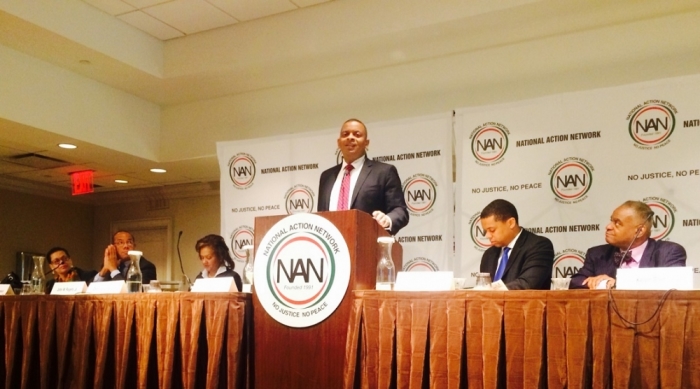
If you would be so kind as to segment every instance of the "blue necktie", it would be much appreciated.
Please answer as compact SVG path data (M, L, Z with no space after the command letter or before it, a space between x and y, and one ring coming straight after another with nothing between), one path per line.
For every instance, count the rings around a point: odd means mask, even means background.
M499 281L502 277L506 267L507 266L508 256L510 249L509 247L504 247L502 257L499 265L495 274L494 281L495 282Z

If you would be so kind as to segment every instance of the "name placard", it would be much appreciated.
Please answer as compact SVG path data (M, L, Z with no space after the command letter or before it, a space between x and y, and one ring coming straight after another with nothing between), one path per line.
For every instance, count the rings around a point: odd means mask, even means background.
M87 290L87 285L85 281L77 281L75 282L57 282L54 284L50 294L53 295L73 295L81 293L85 293Z
M10 284L0 284L0 295L14 295L14 293L13 289Z
M126 287L125 281L121 280L113 281L92 282L87 289L87 294L118 294L127 292Z
M693 290L693 267L666 267L664 268L634 268L628 269L624 268L618 269L616 279L616 288L619 290L668 290L672 289L681 290Z
M417 271L415 272L398 272L396 282L394 287L394 291L446 291L453 290L454 286L454 282L453 281L454 275L452 271L446 271L424 272Z
M194 284L192 287L191 292L238 292L238 290L233 277L221 277L219 278L202 278L196 279Z

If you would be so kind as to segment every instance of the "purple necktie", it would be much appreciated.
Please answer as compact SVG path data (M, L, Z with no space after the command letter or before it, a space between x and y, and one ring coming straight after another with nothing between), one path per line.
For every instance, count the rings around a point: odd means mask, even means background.
M619 251L614 252L613 260L615 265L618 269L620 267L621 263L627 264L633 260L631 256L631 252L628 251L623 260L622 255L623 253Z
M338 199L337 210L345 210L349 209L349 203L348 198L349 200L350 182L350 172L354 169L353 165L349 164L345 166L345 170L342 181L339 195Z

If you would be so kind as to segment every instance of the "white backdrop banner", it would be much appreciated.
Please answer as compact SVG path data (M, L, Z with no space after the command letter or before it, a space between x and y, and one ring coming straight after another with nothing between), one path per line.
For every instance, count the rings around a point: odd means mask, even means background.
M688 264L697 267L700 263L700 206L697 201L700 190L700 157L695 148L700 142L699 75L605 89L559 95L508 104L457 110L455 131L457 142L457 246L456 275L469 277L478 271L481 255L489 244L479 222L479 212L492 200L502 198L512 202L519 211L520 226L551 239L556 250L554 276L570 276L581 267L587 248L604 243L605 228L614 209L628 199L645 201L654 211L652 238L677 242L684 246L688 254ZM695 285L700 284L696 268Z
M278 137L216 143L221 175L220 185L221 207L221 235L227 238L235 260L242 264L245 259L244 246L253 243L255 217L316 211L320 173L340 162L341 158L336 142L340 129L340 123L337 129ZM453 257L453 213L454 205L452 193L452 116L443 115L377 123L366 123L370 142L368 157L397 166L410 214L410 223L396 236L404 248L404 270L444 270L449 268ZM238 265L235 270L240 271L243 265Z

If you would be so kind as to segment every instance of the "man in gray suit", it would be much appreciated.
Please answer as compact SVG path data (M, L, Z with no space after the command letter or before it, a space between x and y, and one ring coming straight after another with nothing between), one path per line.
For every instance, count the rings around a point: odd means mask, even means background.
M653 212L648 205L642 202L629 200L615 209L606 228L605 237L607 244L593 247L587 251L583 267L571 278L570 289L584 288L595 289L604 287L608 289L615 287L615 279L618 268L637 268L686 266L686 253L683 247L678 244L667 241L657 241L650 238L651 232Z

